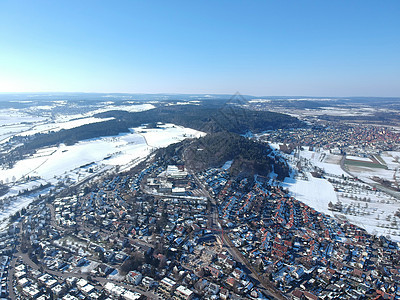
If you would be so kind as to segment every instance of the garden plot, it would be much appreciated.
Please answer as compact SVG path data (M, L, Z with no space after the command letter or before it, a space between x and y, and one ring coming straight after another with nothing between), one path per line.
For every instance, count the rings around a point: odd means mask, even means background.
M67 236L53 242L55 244L60 247L68 248L71 252L76 253L81 256L84 257L89 256L92 254L90 252L86 250L88 247L88 242L85 241L77 238L74 236Z

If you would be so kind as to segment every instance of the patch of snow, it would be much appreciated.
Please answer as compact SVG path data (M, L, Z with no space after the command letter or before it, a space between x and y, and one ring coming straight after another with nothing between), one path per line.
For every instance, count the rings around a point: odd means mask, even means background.
M46 189L38 192L34 194L31 194L27 196L20 196L16 198L16 201L13 201L8 205L2 209L0 209L0 231L2 231L6 229L8 222L9 217L11 216L22 209L26 207L40 195L44 195L48 193L50 191L50 187Z
M154 109L155 107L154 105L146 103L147 104L133 105L109 105L102 108L97 109L87 114L88 115L92 116L96 114L114 110L121 110L129 112L139 112Z
M181 102L171 103L167 103L166 106L170 106L183 105L199 105L198 102L200 101L190 101L186 102Z
M140 127L133 129L138 133L142 135L145 139L148 146L156 148L166 147L170 144L179 142L187 138L197 138L205 135L205 133L192 129L172 124L166 124L159 126L159 128L154 128L148 129L144 127Z
M233 162L233 160L232 160L225 162L225 164L220 168L223 170L228 170L231 166Z
M24 136L33 135L37 133L46 133L52 131L59 131L63 129L70 129L88 124L103 122L114 119L115 118L103 118L88 117L86 118L82 118L68 121L64 122L54 122L39 125L35 126L31 129L26 131L24 131L16 135Z
M350 176L346 172L341 169L340 162L343 156L332 154L326 150L318 149L317 151L301 150L299 154L299 157L305 158L309 160L311 164L320 168L323 169L326 173L340 176L344 175L345 176Z
M286 178L284 182L282 183L283 187L288 188L293 197L302 202L306 204L320 212L330 215L333 213L328 209L329 202L336 203L337 197L333 187L331 183L324 179L315 178L309 173L307 173L308 180L304 180L291 178Z
M0 177L10 182L18 180L22 177L28 175L39 176L45 180L49 180L56 176L66 176L70 171L92 162L98 164L113 165L124 165L134 160L143 158L150 154L153 149L167 146L172 143L182 141L183 139L203 136L204 133L191 129L171 124L164 124L161 128L147 129L141 127L133 129L134 133L122 134L118 136L101 138L83 141L69 146L62 144L57 147L50 147L39 150L34 156L28 158L17 162L12 169L0 169Z
M46 118L35 116L30 115L23 112L19 110L13 109L9 108L11 109L1 109L0 112L0 126L15 124L33 123L42 121L46 120Z
M38 110L51 110L56 106L43 105L41 106L33 106L29 109L33 111Z

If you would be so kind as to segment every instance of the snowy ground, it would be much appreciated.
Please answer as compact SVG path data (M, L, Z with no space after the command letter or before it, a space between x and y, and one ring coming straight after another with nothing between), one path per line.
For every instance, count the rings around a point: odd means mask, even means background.
M4 200L10 197L16 197L13 205L0 209L0 221L33 201L35 197L31 196L25 197L17 197L19 192L27 189L31 189L38 185L48 183L55 184L60 181L70 184L76 183L96 174L116 166L125 168L134 166L156 149L185 139L203 136L202 132L172 124L164 124L156 128L148 129L144 127L132 128L130 133L117 136L100 138L83 141L69 146L62 144L57 147L50 147L41 149L33 156L16 163L13 168L0 170L0 179L13 185L10 191L0 199ZM35 181L26 181L28 177L35 177Z
M69 129L77 127L88 124L102 122L107 121L112 119L114 118L107 118L101 119L103 118L87 117L83 117L85 118L81 118L63 122L53 122L42 124L36 125L29 129L18 134L18 135L23 136L33 135L37 133L47 133L51 131L59 131L63 129Z
M0 125L1 129L2 127L15 124L32 123L38 122L46 120L46 118L40 116L36 116L28 114L16 109L11 108L9 109L0 109Z
M142 135L145 139L148 146L155 148L159 148L168 146L169 144L174 143L181 141L186 138L197 138L205 135L205 134L196 130L179 126L172 124L166 124L157 126L160 128L148 129L141 127L134 129L134 131Z
M29 130L35 125L48 121L47 117L31 115L15 109L0 109L0 143L7 141L8 138L14 134Z
M388 152L383 152L381 155L381 157L385 162L388 167L388 168L393 170L399 167L400 166L399 162L400 158L400 152L394 151L386 151Z
M314 178L311 174L307 172L306 175L307 180L301 179L286 178L283 184L283 187L288 188L294 197L318 211L332 216L332 212L328 210L328 206L329 202L337 203L337 196L331 183L324 179Z
M290 155L285 156L293 165L300 159L304 160L305 165L312 171L314 166L320 168L326 173L335 175L340 176L344 175L345 176L349 176L346 172L341 169L340 163L343 157L342 155L331 154L328 150L318 149L315 151L311 151L303 149L304 150L296 151ZM270 144L273 149L279 149L279 146L276 144Z
M378 235L390 235L393 240L400 241L400 221L398 217L394 216L395 212L400 209L400 201L393 197L382 191L372 189L369 185L360 182L340 179L336 178L333 184L338 190L337 194L339 203L342 208L340 213L338 214L346 218L351 222L365 229L369 232Z
M6 229L8 224L8 218L28 205L33 201L40 195L44 195L48 193L50 189L51 188L46 188L46 189L39 191L41 192L31 194L27 196L21 196L10 198L14 200L12 201L4 201L4 206L0 208L0 232ZM14 193L13 189L10 193Z
M366 230L371 234L389 236L394 240L400 241L400 219L393 214L400 209L400 201L388 193L373 188L368 182L377 183L371 180L371 176L380 176L386 178L393 177L394 169L398 168L397 158L400 153L385 153L381 155L388 166L389 170L374 168L357 167L359 172L355 175L367 183L360 182L341 169L340 164L342 156L332 154L325 150L312 151L302 150L289 155L285 155L291 165L296 171L297 175L284 181L283 186L289 189L294 197L317 210L324 213L355 224ZM324 178L314 178L310 173L318 168L325 170ZM329 210L329 203L338 209ZM274 144L272 148L279 149L278 145ZM300 161L301 169L296 168Z
M104 119L92 117L96 114L114 110L121 110L131 112L138 112L148 110L155 108L153 104L148 103L131 105L111 105L112 103L105 102L101 107L97 106L82 114L72 114L64 113L62 114L52 111L61 106L68 106L67 102L61 101L53 103L55 105L47 105L37 106L21 109L7 108L9 109L0 109L0 143L6 142L8 138L14 135L22 135L20 136L32 135L36 133L46 133L50 131L58 131L62 129L70 129L87 124L106 121L113 118Z
M231 166L233 162L232 160L225 162L225 164L220 168L223 170L228 170Z
M107 106L92 111L84 115L87 116L93 116L93 115L109 111L115 110L119 110L131 112L138 112L148 110L155 108L155 106L151 104L147 103L146 104L128 105L105 105ZM103 103L106 104L112 104L110 103Z
M400 164L399 160L400 154L399 152L391 151L386 151L388 152L383 152L380 156L385 163L388 169L381 168L377 168L364 166L356 166L349 164L346 165L350 173L366 182L376 184L376 177L391 182L393 187L399 187L400 180L400 176L398 170L400 168ZM350 158L347 155L346 158Z
M325 172L329 174L339 175L339 176L348 174L340 168L340 162L343 156L339 155L330 154L329 151L321 150L316 152L304 150L300 152L299 156L306 158L314 165L320 168Z

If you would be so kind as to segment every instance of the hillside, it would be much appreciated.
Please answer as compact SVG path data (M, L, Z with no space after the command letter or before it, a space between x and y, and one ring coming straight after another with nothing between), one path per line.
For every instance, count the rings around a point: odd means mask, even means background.
M304 124L296 118L283 114L265 111L254 111L227 104L216 103L208 105L178 105L164 106L149 110L140 112L110 111L96 115L96 117L105 118L113 117L115 119L97 123L83 125L75 128L46 133L36 134L32 136L15 136L10 140L14 145L21 144L6 154L0 159L0 163L10 166L16 161L21 159L26 155L32 154L41 147L52 146L62 143L69 144L73 144L83 140L97 138L105 136L114 136L122 133L129 132L129 128L137 127L143 124L155 124L159 122L175 124L209 133L226 132L240 134L250 132L256 133L271 129L300 127Z
M190 141L184 141L159 150L158 155L171 163L178 163L183 159L191 168L197 171L201 171L213 167L220 167L227 161L234 160L229 170L233 176L243 175L250 176L257 174L266 176L273 172L277 174L280 181L289 175L289 168L285 161L276 156L270 147L263 143L257 142L233 133L223 132L218 133L214 133L198 139Z
M120 111L110 111L96 115L96 117L101 117L105 118L112 117L125 123L129 127L135 127L145 123L151 123L156 121L166 123L171 123L199 130L208 133L226 131L241 134L249 131L254 132L259 132L272 129L283 128L301 127L304 124L296 118L283 114L266 111L257 111L245 109L232 105L223 105L180 105L159 107L155 109L136 113L131 113Z

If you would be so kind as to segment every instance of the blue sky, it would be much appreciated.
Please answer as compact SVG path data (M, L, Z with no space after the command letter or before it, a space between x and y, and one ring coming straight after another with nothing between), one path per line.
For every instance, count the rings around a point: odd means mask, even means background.
M400 96L400 1L342 1L308 0L246 1L199 1L40 1L0 0L0 92L121 92L144 93L233 93L239 90L242 94L263 95L354 96Z

